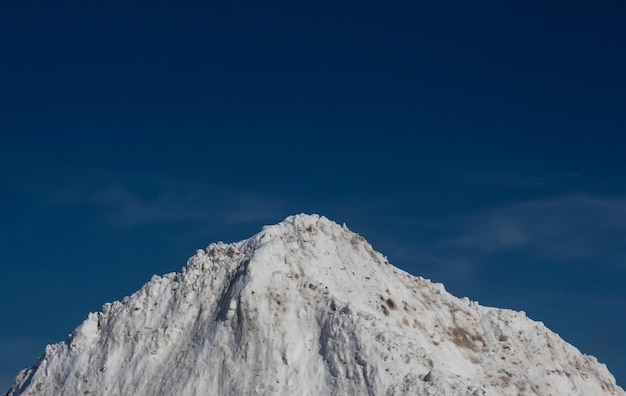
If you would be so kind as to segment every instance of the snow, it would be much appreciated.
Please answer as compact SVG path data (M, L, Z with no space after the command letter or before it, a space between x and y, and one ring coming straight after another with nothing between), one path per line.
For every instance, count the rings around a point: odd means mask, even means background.
M30 394L45 395L71 394L110 395L135 394L190 395L202 394L225 395L344 395L348 394L399 395L626 395L606 368L593 357L584 355L542 324L528 319L523 312L484 307L466 298L459 299L446 292L444 286L395 268L360 236L320 215L295 215L274 226L268 226L252 238L232 244L217 243L197 252L180 272L154 277L138 291L120 302L106 303L101 313L92 313L64 342L48 346L37 365L20 373L8 395Z

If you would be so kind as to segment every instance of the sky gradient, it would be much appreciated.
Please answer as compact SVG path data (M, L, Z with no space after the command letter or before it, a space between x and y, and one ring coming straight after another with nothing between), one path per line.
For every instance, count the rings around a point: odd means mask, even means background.
M156 2L132 5L3 3L0 15L0 159L0 253L2 301L0 312L0 388L7 390L20 369L33 365L47 344L61 341L92 312L135 291L156 274L178 271L196 250L218 240L230 242L246 238L293 213L320 213L360 233L397 267L444 284L450 292L492 306L522 310L610 368L620 386L626 386L626 346L622 339L626 321L626 34L624 4L603 1L580 5L569 2L467 2L442 0L429 5L412 2L318 2L311 4L231 2L227 5Z

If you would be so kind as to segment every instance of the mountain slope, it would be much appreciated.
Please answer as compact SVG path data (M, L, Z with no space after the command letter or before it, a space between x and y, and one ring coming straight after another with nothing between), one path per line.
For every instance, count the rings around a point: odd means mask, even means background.
M626 395L604 365L578 351L540 323L529 320L523 313L486 307L448 294L442 286L396 269L359 236L321 216L296 215L267 228L250 239L230 244L217 243L197 252L180 272L154 277L137 292L120 302L105 304L101 313L92 313L65 342L49 346L35 367L22 371L8 394L68 395L75 394L246 395L250 394L319 395L369 394L374 395Z

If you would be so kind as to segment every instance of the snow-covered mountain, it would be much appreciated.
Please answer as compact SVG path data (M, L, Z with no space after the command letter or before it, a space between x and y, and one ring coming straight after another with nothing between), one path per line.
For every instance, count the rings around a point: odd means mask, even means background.
M391 395L626 395L604 365L583 354L540 323L528 319L523 312L484 307L465 298L459 299L446 292L443 286L394 268L360 236L318 215L296 215L267 228L250 239L230 244L217 243L197 252L180 272L154 277L137 292L121 301L105 304L101 313L91 313L65 342L49 345L35 367L21 371L8 395Z

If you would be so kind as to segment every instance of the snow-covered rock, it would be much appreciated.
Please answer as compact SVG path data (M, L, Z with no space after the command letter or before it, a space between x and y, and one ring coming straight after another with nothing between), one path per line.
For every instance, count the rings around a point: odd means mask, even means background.
M180 272L154 277L137 292L121 301L105 304L101 313L91 313L65 342L49 345L35 367L21 371L8 395L439 395L625 395L605 366L592 357L584 355L540 323L528 319L523 312L484 307L465 298L459 299L446 292L443 286L409 274L393 266L358 235L322 216L298 214L267 228L250 239L231 244L215 243L195 254Z

